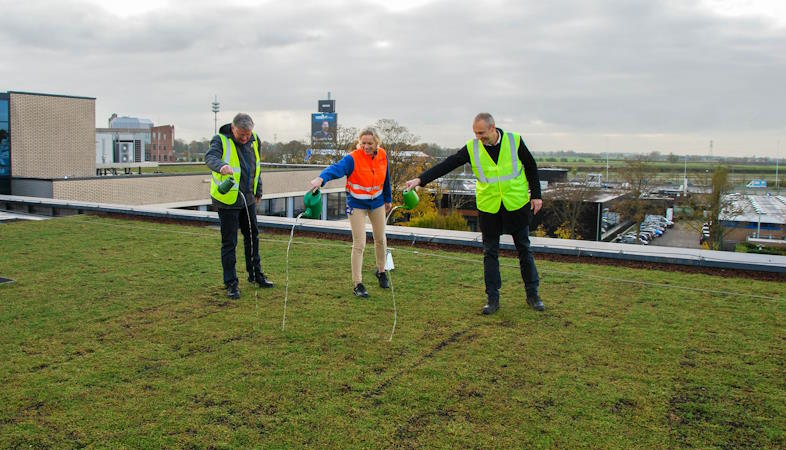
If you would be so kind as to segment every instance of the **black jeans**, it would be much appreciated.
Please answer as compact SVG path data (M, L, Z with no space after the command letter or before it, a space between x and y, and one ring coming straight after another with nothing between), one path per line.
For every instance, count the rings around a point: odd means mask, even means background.
M525 285L526 295L529 297L538 295L539 278L529 240L529 228L525 226L512 233L513 241L518 253L519 262L521 275ZM500 235L495 233L488 234L482 233L484 256L484 276L486 292L489 301L499 301L499 290L501 286L501 278L499 268L499 249Z
M261 263L259 253L258 229L255 204L252 197L252 203L248 205L248 209L242 208L238 209L218 208L222 240L221 251L221 260L223 271L223 278L225 285L239 281L236 274L236 249L238 237L237 232L239 228L244 238L244 247L247 272L251 275L261 272Z

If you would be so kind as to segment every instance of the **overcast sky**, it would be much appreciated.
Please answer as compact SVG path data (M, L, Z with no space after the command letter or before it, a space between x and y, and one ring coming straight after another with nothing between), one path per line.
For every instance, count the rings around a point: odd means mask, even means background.
M332 92L341 125L362 127L382 118L395 119L424 141L457 148L471 137L471 120L478 111L492 112L501 128L521 132L532 151L563 150L709 154L711 139L716 155L784 156L786 139L786 1L676 0L461 1L415 0L245 1L106 0L22 1L0 0L0 91L22 91L96 97L96 126L105 127L110 113L150 118L157 124L174 124L177 137L188 141L213 135L212 96L220 101L219 123L227 123L237 111L251 113L264 140L306 139L317 100Z

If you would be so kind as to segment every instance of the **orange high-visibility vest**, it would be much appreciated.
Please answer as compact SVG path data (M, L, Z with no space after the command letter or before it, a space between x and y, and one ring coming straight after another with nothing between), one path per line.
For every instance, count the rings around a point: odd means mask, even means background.
M357 199L367 200L376 198L382 194L383 188L387 173L387 162L386 153L383 148L378 147L376 156L373 158L369 156L361 149L357 149L350 154L354 162L354 167L353 171L347 178L346 188L349 195Z

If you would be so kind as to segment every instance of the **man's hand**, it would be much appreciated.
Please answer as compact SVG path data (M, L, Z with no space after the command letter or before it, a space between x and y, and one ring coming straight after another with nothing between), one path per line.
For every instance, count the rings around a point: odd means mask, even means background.
M321 187L324 181L321 177L316 177L310 181L310 185L312 186L311 191L314 192Z
M533 215L535 215L539 212L542 207L542 203L543 203L542 199L532 199L530 203L531 203L531 208L533 212Z
M226 175L233 174L233 169L227 164L226 164L221 167L219 172L223 175Z
M261 196L257 196L256 198L255 196L255 201L256 205L259 205L261 202L262 197Z
M392 203L387 203L387 202L384 204L385 208L385 212L387 215L390 211L392 207Z
M420 182L421 182L420 178L413 178L415 179L407 180L405 184L406 190L411 190L418 186L420 186Z

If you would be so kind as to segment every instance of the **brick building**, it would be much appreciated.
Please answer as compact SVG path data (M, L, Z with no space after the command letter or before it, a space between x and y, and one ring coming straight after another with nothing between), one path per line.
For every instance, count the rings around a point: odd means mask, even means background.
M174 125L164 125L162 126L155 126L150 129L151 137L151 142L149 158L147 158L148 161L165 162L176 162L173 146L174 147Z
M0 145L0 177L4 178L0 184L0 193L10 193L15 190L15 185L26 180L80 177L94 175L96 168L94 153L95 143L95 98L10 91L0 98L0 127L5 127L6 137Z

